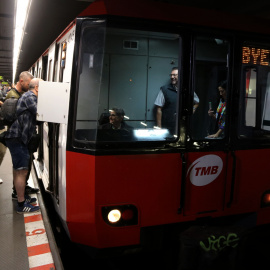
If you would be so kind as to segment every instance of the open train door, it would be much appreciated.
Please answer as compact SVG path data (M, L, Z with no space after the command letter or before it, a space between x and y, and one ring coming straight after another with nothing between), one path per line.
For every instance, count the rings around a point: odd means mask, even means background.
M44 155L42 167L42 178L45 189L51 192L57 199L59 196L59 179L64 177L60 168L59 164L65 164L66 138L68 115L70 87L69 83L50 82L44 81L40 81L39 86L37 110L37 120L44 122L43 133L43 147Z

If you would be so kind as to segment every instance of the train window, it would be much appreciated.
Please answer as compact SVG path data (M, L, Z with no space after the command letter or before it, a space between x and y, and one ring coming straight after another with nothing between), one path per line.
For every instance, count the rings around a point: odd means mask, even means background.
M238 131L241 138L270 138L270 72L270 46L245 44L242 48L242 82L240 92L240 102L239 106L240 110L239 127Z
M256 98L257 94L256 87L256 76L257 70L254 68L247 68L245 71L246 84L245 107L245 122L246 126L255 127L256 123L256 118L255 120L256 114Z
M59 48L59 44L56 44L55 47L55 52L54 59L55 59L53 71L53 82L56 82L57 81L58 67L58 60Z
M226 81L227 77L229 45L228 41L220 38L197 37L195 41L194 67L193 80L194 82L192 91L193 105L193 113L191 119L191 136L193 140L216 139L222 139L225 135L226 98L228 91Z
M52 65L52 59L50 59L49 64L48 72L48 76L47 80L50 81L51 81L51 77Z
M61 46L61 53L60 68L59 81L62 82L63 82L63 78L64 72L66 61L66 56L67 42L63 42Z
M87 25L82 32L79 65L77 117L75 135L77 140L88 142L110 142L156 141L177 140L177 103L179 91L177 80L172 90L160 90L162 85L170 85L173 79L177 79L174 74L178 72L179 36L175 34L162 33L110 28L101 25L97 26ZM157 97L160 93L164 93L163 100L168 98L166 112L173 115L168 127L164 119L162 126L157 127L156 120ZM162 102L161 107L166 105ZM176 71L172 71L174 66Z

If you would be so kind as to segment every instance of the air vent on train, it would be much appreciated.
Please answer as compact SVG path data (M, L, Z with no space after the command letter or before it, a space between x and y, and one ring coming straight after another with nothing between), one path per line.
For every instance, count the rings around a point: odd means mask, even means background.
M139 41L129 40L124 40L123 43L123 49L138 50L139 45Z

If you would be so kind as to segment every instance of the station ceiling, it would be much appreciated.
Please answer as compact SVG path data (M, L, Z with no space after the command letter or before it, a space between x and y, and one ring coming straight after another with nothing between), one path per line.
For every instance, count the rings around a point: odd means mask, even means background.
M17 73L19 73L24 70L28 70L31 66L57 37L68 24L83 10L94 0L32 0L30 12L26 29L26 34L24 38L19 59ZM225 1L207 0L146 0L144 1L162 2L172 3L187 6L193 6L213 10L224 11L228 13L241 14L266 19L270 26L270 0L240 0L236 1L230 0ZM15 0L0 0L0 76L4 76L5 80L12 81L13 67L13 30L14 20Z

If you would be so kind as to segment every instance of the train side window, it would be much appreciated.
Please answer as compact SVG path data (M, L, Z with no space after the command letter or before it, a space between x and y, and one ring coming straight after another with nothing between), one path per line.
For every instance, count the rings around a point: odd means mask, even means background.
M60 67L59 82L63 82L63 78L64 72L66 61L66 56L67 42L63 42L61 46L61 54Z
M245 71L245 78L246 84L245 91L246 89L245 104L245 124L246 126L255 127L256 123L256 95L257 97L256 90L256 86L257 78L256 80L257 70L254 68L247 68Z
M51 81L51 77L52 65L52 59L50 59L49 63L48 72L48 76L47 80L50 81Z
M239 124L238 133L241 138L251 138L255 139L264 138L270 139L270 66L270 48L264 45L257 45L245 44L242 49L242 82L240 92L240 102L239 106L240 110Z
M196 38L195 42L194 67L193 80L192 99L193 113L191 117L191 129L190 133L193 140L223 139L225 135L226 112L226 108L228 89L222 89L226 91L221 92L219 88L221 85L225 88L227 88L228 65L229 43L227 40L217 38L203 37L201 36ZM209 109L213 112L209 116Z
M77 85L78 90L76 115L75 138L78 143L83 143L83 147L87 143L96 141L96 137L98 124L98 115L100 90L102 86L101 82L102 74L102 69L104 57L105 33L106 28L104 22L98 23L84 22L85 27L82 30L82 34L80 44L80 48L77 74L78 78Z
M54 59L55 59L54 63L53 72L53 80L51 81L55 82L57 81L58 67L58 62L59 48L59 44L56 44L55 47L55 52Z

